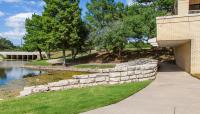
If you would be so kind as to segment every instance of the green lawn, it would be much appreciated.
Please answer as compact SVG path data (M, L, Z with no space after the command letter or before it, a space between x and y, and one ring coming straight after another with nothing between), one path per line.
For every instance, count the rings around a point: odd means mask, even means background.
M29 61L28 65L41 66L47 66L52 65L46 61L48 60L35 60L30 62Z
M110 68L114 68L115 66L115 64L79 64L81 65L76 65L73 67L78 68L88 68L95 69L96 68L101 69Z
M2 55L0 55L0 61L2 61L4 59Z
M119 85L105 86L99 86L86 88L78 89L74 89L62 91L55 92L41 93L21 98L2 101L0 101L0 114L78 114L78 113L87 111L100 107L112 104L120 101L132 95L147 86L152 81L143 81L145 82L132 83Z

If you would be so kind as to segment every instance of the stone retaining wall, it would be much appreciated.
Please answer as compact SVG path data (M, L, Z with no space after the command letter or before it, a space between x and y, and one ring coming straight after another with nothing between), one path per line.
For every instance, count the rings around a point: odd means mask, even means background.
M115 68L103 69L98 69L99 73L84 75L77 75L73 76L73 79L63 80L56 82L49 83L46 85L41 85L29 87L25 87L23 91L20 92L20 96L25 96L29 95L33 93L44 92L62 90L74 88L79 88L93 86L99 85L116 84L121 84L126 83L143 81L148 80L152 80L156 78L158 62L157 60L147 59L137 59L139 60L132 61L125 63L117 64Z
M49 71L47 70L56 71L72 71L83 72L87 72L96 73L101 72L101 69L93 68L95 69L87 68L78 68L70 67L56 66L33 66L25 65L20 67L25 68L27 68L39 70L45 70Z

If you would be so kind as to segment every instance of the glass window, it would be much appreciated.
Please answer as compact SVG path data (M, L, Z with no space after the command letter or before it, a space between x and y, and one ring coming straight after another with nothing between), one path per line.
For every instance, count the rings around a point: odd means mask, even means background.
M200 10L200 4L194 4L189 6L191 7L188 9L193 10Z

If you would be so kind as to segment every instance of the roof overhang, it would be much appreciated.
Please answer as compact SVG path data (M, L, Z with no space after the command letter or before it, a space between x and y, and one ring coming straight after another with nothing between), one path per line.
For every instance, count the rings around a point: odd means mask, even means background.
M190 0L190 5L196 4L200 4L200 0Z
M184 44L188 42L190 42L189 38L188 40L161 40L157 41L159 46L162 47L176 47L180 45Z

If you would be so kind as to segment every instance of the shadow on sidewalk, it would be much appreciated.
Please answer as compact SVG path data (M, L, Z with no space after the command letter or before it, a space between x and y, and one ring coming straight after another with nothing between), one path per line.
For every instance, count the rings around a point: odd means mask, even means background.
M176 63L169 62L161 62L160 61L159 66L158 72L181 72L184 71L175 64Z

